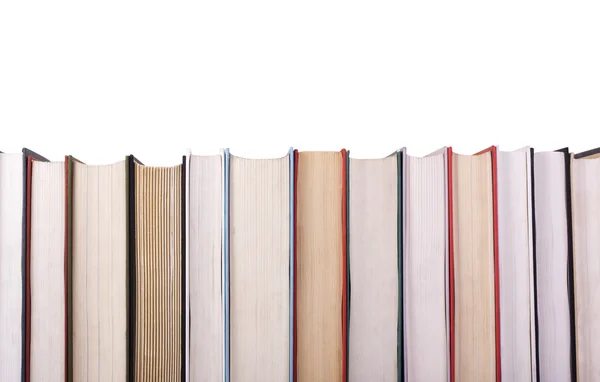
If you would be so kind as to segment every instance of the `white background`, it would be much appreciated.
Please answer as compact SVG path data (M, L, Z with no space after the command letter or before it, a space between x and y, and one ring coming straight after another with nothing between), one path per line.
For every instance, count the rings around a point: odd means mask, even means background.
M567 146L577 152L600 144L600 1L495 1L331 1L156 1L39 1L7 0L0 2L0 151L18 152L24 145L56 161L71 153L86 163L112 163L133 152L144 164L175 165L190 147L194 153L213 153L230 146L232 154L258 157L283 156L291 145L301 150L351 150L351 156L380 157L406 145L410 154L421 155L450 144L460 153L472 153L495 143L506 150L532 144L537 150L552 150Z

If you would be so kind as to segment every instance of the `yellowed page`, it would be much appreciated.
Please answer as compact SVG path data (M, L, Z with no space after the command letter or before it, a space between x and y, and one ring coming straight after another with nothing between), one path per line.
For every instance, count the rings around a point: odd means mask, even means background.
M297 205L297 225L296 229L297 241L296 296L297 352L297 382L342 382L343 353L342 348L342 301L343 283L342 193L342 155L338 152L300 152L298 156Z
M572 160L573 229L574 259L575 305L577 364L577 377L579 382L592 382L600 380L600 324L599 318L600 314L600 234L600 159L592 157Z
M455 304L455 331L456 381L465 382L478 382L495 381L496 368L495 361L495 314L494 291L493 214L493 197L491 153L472 156L453 154L453 178L454 260Z
M182 360L181 346L182 268L182 245L181 241L182 225L181 207L182 197L182 166L168 167L147 167L135 164L136 249L136 320L135 381L180 381Z

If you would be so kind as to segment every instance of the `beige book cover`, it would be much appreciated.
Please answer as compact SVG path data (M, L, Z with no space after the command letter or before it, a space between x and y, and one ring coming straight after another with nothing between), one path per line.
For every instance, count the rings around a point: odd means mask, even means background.
M14 154L0 153L0 366L0 381L21 381L23 366L23 334L24 330L23 319L24 302L23 283L25 271L23 262L22 243L24 239L22 230L23 222L24 194L23 189L23 154Z
M232 382L289 381L290 319L290 155L276 159L250 159L230 155L230 200L229 205L230 227L230 377Z
M595 149L578 154L571 154L572 171L573 243L574 280L575 292L575 321L577 366L577 380L583 382L600 381L600 323L600 256L600 150Z
M224 297L223 284L222 230L223 218L223 158L219 155L188 155L188 190L189 194L187 203L188 215L188 230L187 238L189 247L187 256L189 260L188 268L189 318L189 382L222 382L224 377L223 361L225 324L223 310Z
M318 381L341 382L345 380L344 322L345 254L344 248L345 244L343 216L344 208L345 175L344 170L345 152L298 152L296 163L296 222L295 309L296 331L295 382L313 382Z
M28 314L30 319L29 352L29 381L64 381L66 376L66 298L65 279L65 162L45 162L33 160L31 164L30 217L29 272L30 309Z
M111 165L88 165L72 160L72 265L71 284L73 300L71 309L73 326L72 331L73 381L125 381L127 377L127 186L127 166L125 160Z
M473 382L496 381L496 344L494 268L494 241L492 151L477 155L467 155L452 153L453 232L454 290L455 371L454 380L458 382Z
M397 360L399 314L398 239L398 160L396 154L382 159L349 159L349 203L348 207L349 221L349 260L351 288L349 326L349 381L398 381L398 358Z
M514 151L498 151L498 220L499 254L500 316L501 346L501 361L502 375L504 380L529 382L536 381L535 350L535 323L533 285L533 235L532 224L531 155L531 151L529 147Z
M568 269L569 255L568 209L566 191L566 171L565 154L561 152L536 152L534 158L536 243L536 253L539 359L540 381L572 382L571 357L571 342Z
M403 222L404 238L404 302L406 358L406 381L432 381L447 382L449 378L448 319L448 244L447 169L446 150L441 150L425 157L404 156L404 172L403 176L405 208Z

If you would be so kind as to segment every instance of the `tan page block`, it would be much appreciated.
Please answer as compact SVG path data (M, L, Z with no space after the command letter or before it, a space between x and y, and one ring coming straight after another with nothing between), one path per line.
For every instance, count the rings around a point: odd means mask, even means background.
M496 370L495 359L495 321L493 235L493 199L491 153L473 156L453 154L454 251L455 287L455 331L456 381L465 382L476 382L495 381Z
M182 166L166 167L147 167L135 164L136 196L135 204L136 210L136 324L135 381L180 381L182 360L181 348L182 260L181 225L182 221L181 210L182 194L181 190Z
M297 265L296 272L297 376L298 382L342 382L343 353L342 344L342 302L343 284L342 191L342 155L338 152L300 152L298 156L297 203Z
M577 367L577 377L579 382L592 382L600 380L600 311L600 211L600 160L593 157L572 160L573 228L575 300Z

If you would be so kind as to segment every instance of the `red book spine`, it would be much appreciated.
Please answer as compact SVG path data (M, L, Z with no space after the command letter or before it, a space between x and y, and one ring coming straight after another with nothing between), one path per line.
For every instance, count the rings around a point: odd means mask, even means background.
M497 151L496 147L491 147L492 163L492 175L493 197L493 227L494 249L494 259L495 311L496 358L496 381L501 382L501 355L500 332L500 298L499 275L499 254L498 231L498 198L497 175Z
M454 329L455 305L454 276L454 247L453 224L453 202L452 155L452 147L448 147L447 152L447 163L448 167L447 171L448 177L448 219L449 241L449 285L450 315L449 319L450 337L450 347L449 351L450 355L450 381L455 382L455 333Z

